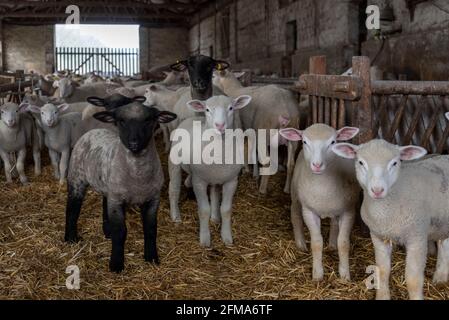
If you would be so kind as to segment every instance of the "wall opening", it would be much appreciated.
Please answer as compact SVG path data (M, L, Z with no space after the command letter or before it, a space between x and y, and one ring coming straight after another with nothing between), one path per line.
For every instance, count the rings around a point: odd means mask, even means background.
M289 54L293 54L297 49L298 48L297 43L297 24L296 19L292 21L288 22L286 28L286 52L289 56Z
M230 54L230 12L229 8L226 8L221 14L220 35L221 58L229 58Z
M139 45L139 25L83 25L56 25L55 30L55 62L56 70L60 71L68 69L77 74L84 74L92 72L107 77L119 75L126 76L131 76L140 72Z

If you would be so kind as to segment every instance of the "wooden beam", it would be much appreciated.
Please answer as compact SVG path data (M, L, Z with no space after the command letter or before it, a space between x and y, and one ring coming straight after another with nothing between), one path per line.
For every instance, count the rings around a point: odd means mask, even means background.
M4 44L3 21L4 20L0 19L0 71L4 71Z
M132 1L118 1L114 0L105 2L103 1L87 1L79 0L75 1L71 0L65 0L54 2L25 1L23 0L2 0L0 3L0 7L5 6L7 7L14 6L18 8L23 7L65 7L70 5L75 4L80 7L103 7L106 5L110 7L112 6L117 7L151 8L164 9L196 9L197 5L193 3L189 4L185 3L168 2L163 4L147 3Z
M109 18L126 19L141 19L160 18L164 18L178 20L184 20L189 17L184 14L182 14L163 12L158 13L142 13L134 15L126 14L122 14L111 16ZM0 19L5 18L64 18L69 16L65 12L57 13L34 13L24 12L26 13L18 12L9 13L0 15ZM94 19L99 18L108 18L108 15L99 13L80 13L81 18L90 18Z

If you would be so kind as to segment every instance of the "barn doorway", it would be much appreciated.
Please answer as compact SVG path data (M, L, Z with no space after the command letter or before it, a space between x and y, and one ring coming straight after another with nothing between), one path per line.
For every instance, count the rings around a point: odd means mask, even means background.
M133 25L59 25L58 23L55 27L55 65L57 71L69 69L75 73L81 75L93 72L104 77L121 76L132 76L140 72L139 45L139 25Z

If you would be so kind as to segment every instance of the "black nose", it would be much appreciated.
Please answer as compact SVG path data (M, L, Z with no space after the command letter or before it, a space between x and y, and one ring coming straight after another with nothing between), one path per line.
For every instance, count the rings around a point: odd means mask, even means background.
M139 144L136 142L129 142L128 145L129 149L134 152L140 151L139 150Z

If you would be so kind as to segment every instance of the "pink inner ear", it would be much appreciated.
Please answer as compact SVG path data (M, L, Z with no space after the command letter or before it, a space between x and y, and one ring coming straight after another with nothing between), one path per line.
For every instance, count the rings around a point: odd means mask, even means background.
M205 106L201 103L196 101L192 102L191 101L190 105L195 111L202 112L205 110Z
M415 159L421 155L423 151L419 148L413 147L406 147L402 149L401 150L401 154L400 156L401 160L405 160L406 161Z
M338 131L337 138L335 138L339 141L346 141L350 140L356 136L359 131L359 129L358 128L346 127L341 129Z
M352 148L350 146L346 145L342 144L344 145L338 145L337 144L336 149L344 154L349 158L355 158L356 156L356 151Z
M284 129L280 131L280 135L286 139L290 141L298 141L302 140L302 134L300 131L292 129Z

